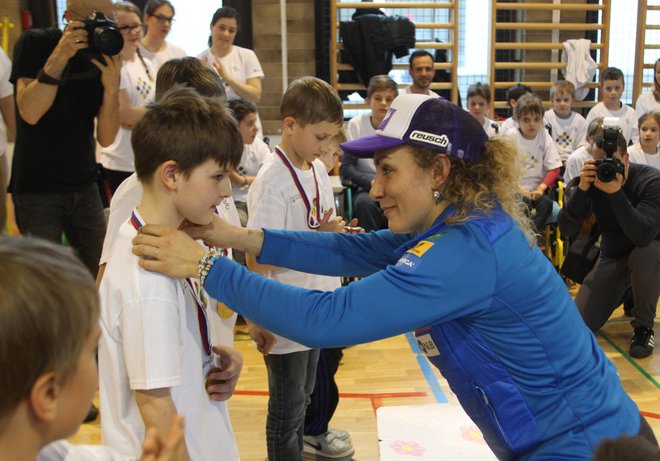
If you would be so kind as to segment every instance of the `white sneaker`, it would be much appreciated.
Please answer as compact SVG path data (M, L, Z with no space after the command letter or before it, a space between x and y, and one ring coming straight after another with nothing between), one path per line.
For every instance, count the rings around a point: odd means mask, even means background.
M349 433L343 430L338 429L328 428L328 432L332 433L335 437L341 440L350 444L351 442L351 437Z
M342 435L346 435L350 441L350 435L344 431L331 430L318 436L304 436L303 456L320 456L333 459L338 458L343 458L351 455L355 452L351 443L341 439L335 434Z

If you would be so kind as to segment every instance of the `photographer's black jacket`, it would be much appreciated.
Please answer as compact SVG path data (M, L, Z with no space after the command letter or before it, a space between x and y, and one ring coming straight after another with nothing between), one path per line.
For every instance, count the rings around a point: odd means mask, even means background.
M607 194L593 185L586 192L576 187L559 214L558 222L561 232L568 236L576 234L583 222L594 211L601 235L601 251L604 256L615 257L625 256L635 247L643 247L648 245L654 240L660 240L660 171L647 165L630 164L628 177L621 190L613 194Z
M53 104L35 125L29 124L17 115L17 132L9 191L17 193L69 193L83 190L97 179L97 170L95 156L94 121L103 102L103 88L98 69L87 59L79 54L70 59L65 75L68 81L59 87ZM15 85L19 78L35 79L60 40L63 31L55 28L25 30L15 46L10 81Z

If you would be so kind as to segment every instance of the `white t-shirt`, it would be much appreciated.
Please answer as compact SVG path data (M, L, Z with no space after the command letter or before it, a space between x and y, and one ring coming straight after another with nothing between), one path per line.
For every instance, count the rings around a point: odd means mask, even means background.
M586 145L583 145L570 154L566 162L566 165L563 177L564 181L564 184L568 184L569 181L574 178L579 176L583 165L587 159L592 159L593 157L589 152Z
M185 280L171 278L139 267L137 257L131 253L132 240L138 232L129 221L120 227L99 291L101 303L101 337L98 351L100 387L100 402L103 413L101 428L103 443L126 456L138 456L145 433L145 427L135 399L135 390L170 388L171 396L177 411L188 422L185 426L185 442L192 460L239 460L238 453L226 403L211 400L205 389L205 379L213 364L202 345L195 295ZM208 320L218 316L217 305L207 296L203 296L204 314ZM222 333L215 330L216 322L209 321L207 329L210 344L218 344Z
M439 94L430 89L429 89L427 95L432 96L439 98L441 97ZM407 94L420 94L418 93L413 93L411 89L411 86L407 86L404 90L404 93Z
M157 72L162 65L164 63L174 58L182 58L187 56L187 53L182 49L168 42L165 42L165 47L163 50L156 52L152 52L148 50L141 44L139 46L142 56L150 60Z
M357 115L350 119L346 128L346 136L348 141L368 136L374 135L376 131L371 124L370 115L366 114L360 114L362 115ZM360 158L357 162L357 168L361 171L367 172L374 175L376 174L376 170L373 158Z
M43 447L37 457L37 461L135 461L138 457L121 455L112 449L102 445L74 445L64 440L59 440Z
M511 137L518 143L523 160L525 172L520 184L521 187L526 190L534 190L542 181L550 170L561 167L562 163L553 140L545 129L541 128L535 138L531 140L525 139L517 128L507 131L506 135Z
M222 58L218 58L208 49L199 55L198 58L206 63L211 64L217 60L230 72L232 77L242 83L247 83L248 79L256 77L262 79L264 75L262 68L258 59L253 50L248 49L233 45L229 54ZM228 100L239 99L240 97L231 86L225 82L225 89Z
M237 170L238 174L245 176L256 176L258 172L263 165L272 155L269 146L257 136L252 144L244 144L241 160ZM246 202L249 186L232 186L232 195L234 202Z
M137 54L132 61L123 61L120 76L120 90L125 91L132 106L137 107L145 106L154 101L156 71L150 61L144 57L144 66ZM131 142L132 129L120 127L114 141L111 145L101 149L100 162L107 169L129 172L135 171L134 153Z
M556 145L562 161L566 161L569 155L585 142L587 130L587 123L583 116L575 112L573 112L565 119L558 116L552 107L544 113L544 124L550 124L552 131L552 138Z
M9 80L11 72L11 62L5 53L0 47L0 99L13 95L13 86ZM3 121L0 114L0 158L4 154L7 148L7 138Z
M621 108L615 111L611 111L606 108L603 102L598 102L589 112L586 118L587 124L588 126L596 117L615 117L619 118L622 133L625 138L627 143L633 142L634 143L639 141L638 118L634 109L625 104L622 104Z
M290 173L280 157L275 154L260 170L248 193L247 199L249 219L247 227L282 229L302 231L308 230L307 209ZM319 217L324 210L333 209L332 218L336 216L332 187L324 165L320 160L316 159L311 165L314 170L310 169L304 171L293 167L310 202L316 197L314 176L314 172L318 183L320 210ZM266 274L269 278L300 287L325 291L332 291L340 286L340 278L305 273L282 268L270 271ZM310 348L277 335L277 341L271 353L282 354L307 350Z
M513 117L508 117L501 125L500 130L500 134L504 134L508 131L514 128L518 129L518 125L516 121Z
M635 110L638 119L643 115L651 111L660 111L660 102L656 101L656 100L652 91L641 94L636 101Z
M640 143L638 142L628 147L629 161L633 163L646 164L654 167L660 169L660 149L656 148L656 154L649 154L643 151Z

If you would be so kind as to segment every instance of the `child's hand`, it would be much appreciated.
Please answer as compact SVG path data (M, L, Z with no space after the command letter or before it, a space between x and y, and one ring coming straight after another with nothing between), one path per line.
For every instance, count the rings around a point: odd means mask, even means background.
M170 427L169 432L165 440L161 440L157 430L153 427L148 429L143 443L143 452L140 461L185 461L189 460L184 440L184 428L183 417L177 414Z
M344 227L346 224L345 220L342 217L338 216L332 219L330 217L334 210L330 209L325 211L321 220L320 225L317 229L318 231L327 232L344 232Z
M211 371L207 377L206 390L212 400L219 401L226 401L232 396L242 369L243 363L243 359L241 353L237 350L230 347L219 345L213 345L213 352L220 357L221 368L217 368Z
M264 355L268 355L270 351L276 343L277 341L276 337L271 332L252 322L246 319L247 324L249 329L249 335L251 339L255 342L257 346L257 350Z

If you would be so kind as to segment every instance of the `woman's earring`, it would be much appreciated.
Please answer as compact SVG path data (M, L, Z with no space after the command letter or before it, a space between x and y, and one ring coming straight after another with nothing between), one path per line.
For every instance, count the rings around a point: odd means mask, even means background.
M443 200L443 196L442 195L438 190L434 190L433 192L433 196L435 200L435 203L438 204Z

